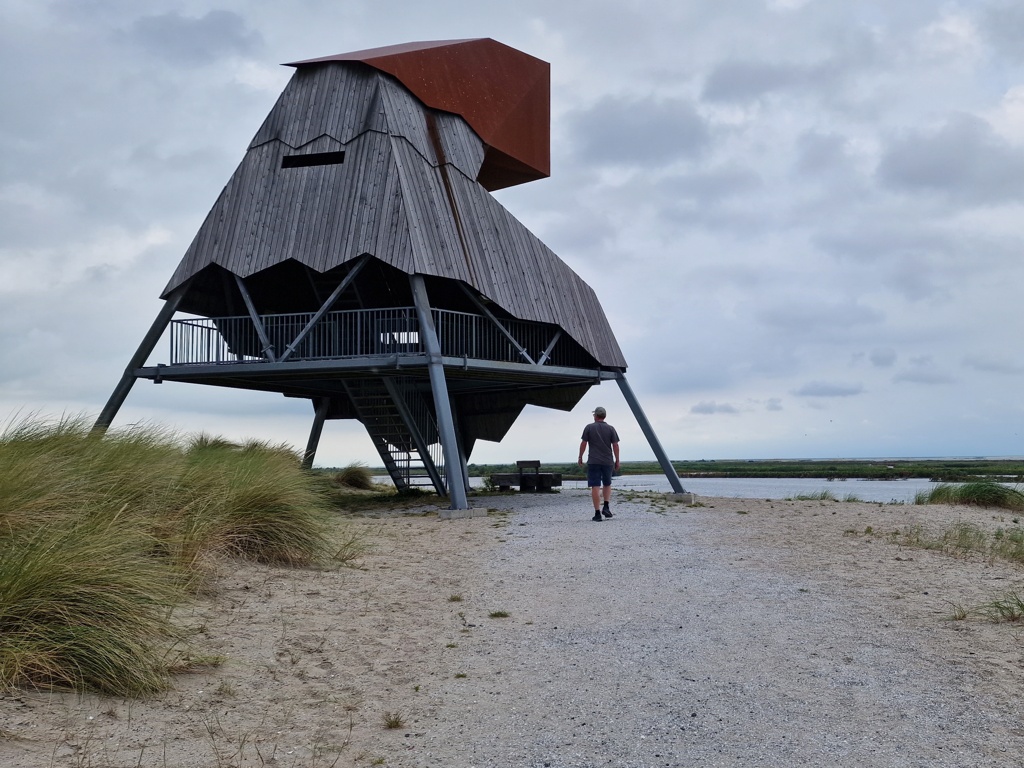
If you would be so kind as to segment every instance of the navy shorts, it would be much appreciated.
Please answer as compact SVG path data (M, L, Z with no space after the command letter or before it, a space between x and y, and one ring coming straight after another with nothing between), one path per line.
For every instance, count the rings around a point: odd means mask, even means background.
M604 485L609 487L612 483L613 465L591 464L588 463L587 468L588 487L592 487Z

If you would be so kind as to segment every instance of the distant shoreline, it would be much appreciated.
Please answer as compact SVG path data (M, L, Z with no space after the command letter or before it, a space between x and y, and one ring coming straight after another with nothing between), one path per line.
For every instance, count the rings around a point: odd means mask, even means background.
M807 478L896 480L910 478L924 478L939 482L964 482L987 479L1003 482L1024 482L1024 457L953 457L949 458L861 458L744 460L737 459L685 461L671 461L680 478L706 477L711 478ZM468 464L470 477L487 477L493 474L514 473L517 469L514 462L507 464ZM662 467L655 461L622 462L621 475L662 474ZM545 462L542 466L543 471L561 473L566 481L585 477L576 463ZM383 467L373 467L369 470L376 475L387 475ZM331 472L338 468L325 468L318 471Z

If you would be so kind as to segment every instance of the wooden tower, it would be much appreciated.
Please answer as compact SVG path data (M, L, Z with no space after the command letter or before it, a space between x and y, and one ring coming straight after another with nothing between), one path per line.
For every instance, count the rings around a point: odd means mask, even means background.
M616 380L677 492L683 489L625 380L626 363L594 291L491 196L492 191L549 175L549 64L490 39L412 43L293 63L297 69L205 220L163 293L164 305L98 419L97 429L109 426L136 379L176 381L274 392L311 400L315 416L304 460L311 466L325 420L357 419L364 425L397 487L425 484L450 497L453 509L468 508L466 463L477 439L500 441L527 404L571 410L594 384ZM169 328L170 358L166 364L145 366L154 346Z

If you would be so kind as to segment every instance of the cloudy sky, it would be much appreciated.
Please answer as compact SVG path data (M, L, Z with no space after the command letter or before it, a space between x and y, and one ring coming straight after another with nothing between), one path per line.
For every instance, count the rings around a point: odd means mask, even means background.
M291 73L282 62L416 40L491 37L552 63L552 177L497 193L499 200L597 290L629 363L628 377L671 458L1024 455L1024 320L1024 4L1011 0L883 2L872 0L494 0L146 0L0 0L0 402L0 425L22 418L98 413L160 306L159 294ZM137 383L116 421L304 444L313 412L307 402L191 385ZM595 387L573 413L528 409L502 444L479 443L471 461L574 460L580 431L594 405L605 405L622 438L624 460L652 457L616 386ZM359 424L335 421L326 427L318 464L379 463ZM168 345L160 343L150 362L165 362Z

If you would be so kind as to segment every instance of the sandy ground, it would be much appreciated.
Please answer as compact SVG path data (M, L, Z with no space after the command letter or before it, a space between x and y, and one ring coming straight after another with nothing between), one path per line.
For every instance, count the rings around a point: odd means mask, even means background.
M990 531L1014 526L1012 515L996 510L805 501L703 499L693 508L664 502L662 496L617 495L612 520L593 523L586 491L567 490L557 494L477 497L473 505L492 510L487 517L441 522L435 512L346 520L371 546L358 569L297 570L244 566L226 572L216 592L181 619L202 629L201 646L226 663L176 679L174 690L145 702L29 691L0 698L0 767L56 766L205 768L209 766L519 766L556 768L602 766L1024 766L1024 649L1020 623L996 623L979 611L954 621L954 614L1024 590L1024 568L900 545L889 535L916 525L937 534L957 522L972 522ZM384 727L389 714L402 725Z

